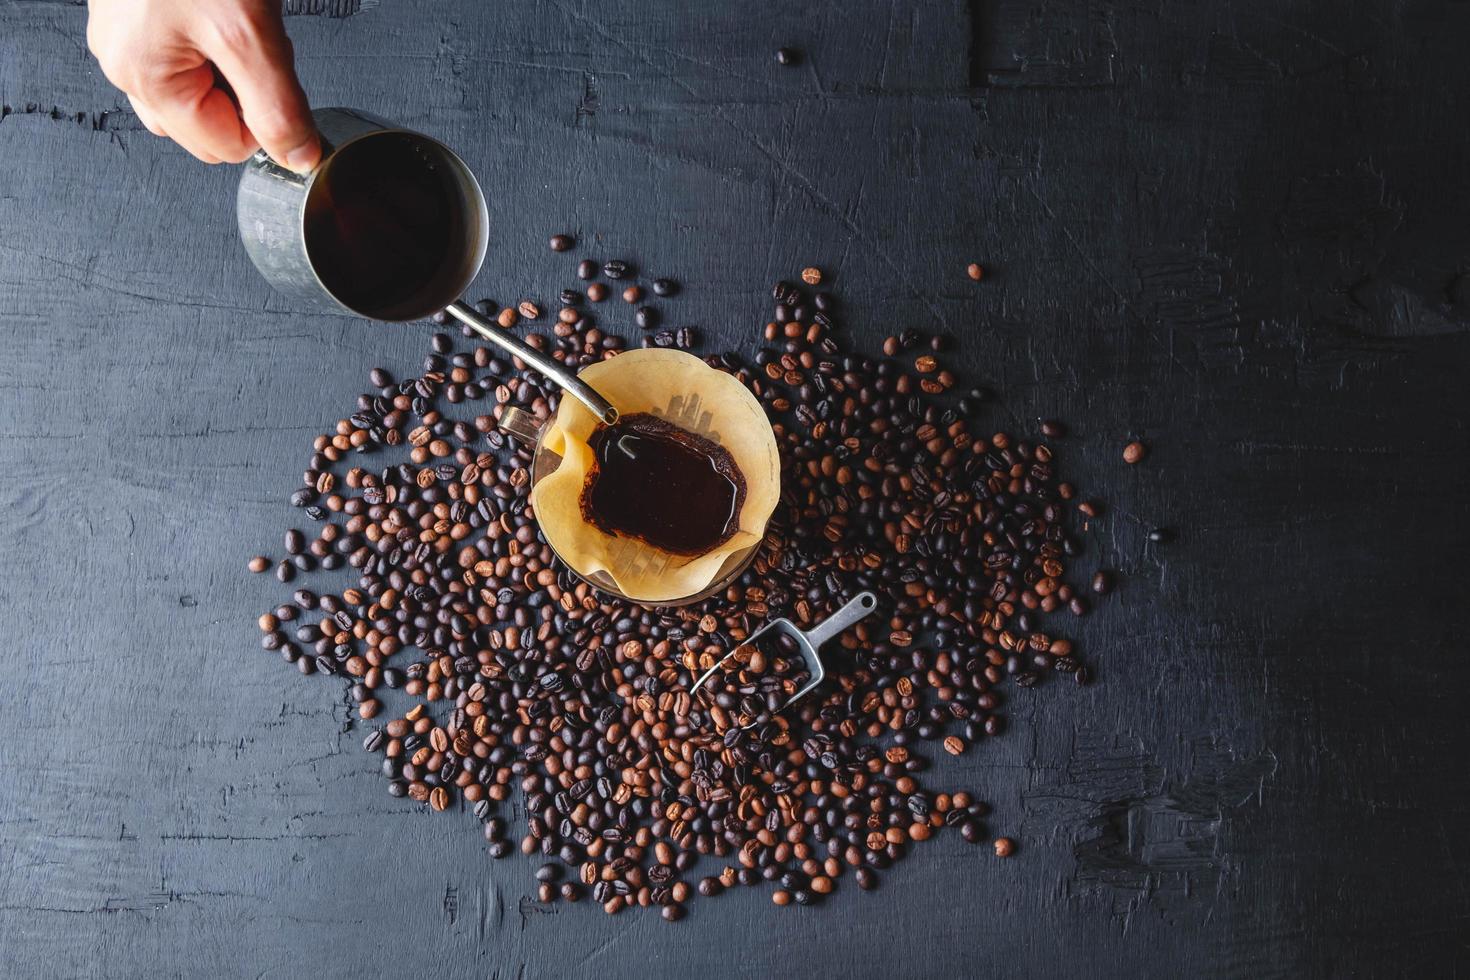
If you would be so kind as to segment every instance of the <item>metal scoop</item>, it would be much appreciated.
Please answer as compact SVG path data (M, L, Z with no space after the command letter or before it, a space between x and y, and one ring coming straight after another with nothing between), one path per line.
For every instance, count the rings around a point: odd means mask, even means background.
M820 646L866 617L877 608L878 601L874 593L865 591L860 593L808 632L803 632L788 618L778 618L768 623L703 673L691 689L691 694L697 694L731 657L735 656L741 647L750 646L761 640L783 636L789 638L810 674L810 679L776 710L780 712L790 708L821 684L825 677L825 669L819 653Z

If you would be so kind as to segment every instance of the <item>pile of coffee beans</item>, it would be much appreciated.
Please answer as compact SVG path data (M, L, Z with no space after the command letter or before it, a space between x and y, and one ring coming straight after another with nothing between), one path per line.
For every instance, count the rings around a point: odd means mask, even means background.
M1009 688L1029 688L1056 673L1086 684L1091 676L1068 640L1042 622L1048 612L1088 613L1089 597L1065 581L1066 562L1082 548L1070 527L1070 511L1101 512L1056 474L1050 444L976 427L986 391L955 392L956 377L938 361L948 342L911 330L887 340L882 358L851 351L841 343L836 300L811 268L798 284L776 284L773 316L752 362L728 352L706 360L743 381L768 409L783 453L782 495L758 555L738 580L706 601L676 609L651 610L598 592L566 569L539 533L529 500L531 452L496 429L509 406L544 417L555 410L559 393L542 378L488 346L460 350L441 333L418 373L401 379L377 368L353 413L317 439L293 502L315 531L288 530L277 577L351 566L351 587L319 593L303 588L259 621L263 644L305 672L344 676L391 793L442 810L467 806L481 822L492 857L520 851L547 859L535 877L540 901L594 899L610 914L637 905L679 920L690 897L771 881L776 905L817 903L845 877L870 890L883 872L933 834L952 832L973 843L990 840L987 805L964 792L934 792L923 781L936 753L960 754L1003 731ZM691 694L694 681L773 617L786 616L806 630L864 589L885 597L887 606L828 645L828 681L791 711L767 701L802 680L800 661L777 649L757 673L747 659L721 690ZM599 326L592 308L609 295L599 276L625 282L639 275L627 261L587 259L576 267L581 286L563 291L553 327L526 340L573 369L618 354L625 340ZM698 341L692 327L643 333L642 345L689 348ZM451 406L489 402L488 410L454 418ZM507 801L520 793L525 813L513 826ZM674 280L653 280L657 297L677 294ZM639 306L638 323L659 323L658 310ZM641 304L642 287L625 286L626 303ZM1006 857L1016 845L998 837L994 853ZM571 236L556 236L552 250L571 250Z

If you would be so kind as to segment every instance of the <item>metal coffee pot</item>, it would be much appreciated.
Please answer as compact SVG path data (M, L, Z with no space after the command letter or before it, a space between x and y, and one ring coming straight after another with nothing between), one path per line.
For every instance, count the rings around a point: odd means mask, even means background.
M322 108L312 112L324 147L322 160L310 174L299 174L276 164L261 150L244 165L236 201L240 235L253 264L277 290L309 308L322 311L342 310L373 319L394 322L417 320L443 310L482 337L508 351L584 403L599 418L609 424L617 420L617 410L595 390L557 362L480 315L460 298L481 267L487 248L489 228L485 197L474 175L460 157L438 141L355 109ZM308 240L306 218L309 203L319 204L326 191L323 176L343 149L374 140L405 143L422 159L424 180L433 180L435 193L448 193L453 217L449 257L430 280L406 299L398 299L388 308L357 308L329 289L321 277L322 257Z

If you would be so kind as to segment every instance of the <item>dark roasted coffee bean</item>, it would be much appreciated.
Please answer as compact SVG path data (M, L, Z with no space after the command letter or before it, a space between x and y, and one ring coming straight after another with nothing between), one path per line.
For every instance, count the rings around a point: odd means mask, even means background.
M670 278L656 278L652 284L652 288L655 294L660 297L667 297L675 295L679 290L679 284L674 280Z
M775 55L777 63L783 66L792 66L799 63L801 57L799 52L792 48L782 47L777 50Z
M598 272L598 266L596 262L590 259L585 259L578 263L577 273L578 277L583 280L589 280L595 278Z
M632 268L627 262L617 259L606 261L602 267L603 274L608 278L614 280L620 280L625 278L632 273Z
M551 236L549 243L551 250L558 252L564 252L575 246L575 240L570 234L559 233Z

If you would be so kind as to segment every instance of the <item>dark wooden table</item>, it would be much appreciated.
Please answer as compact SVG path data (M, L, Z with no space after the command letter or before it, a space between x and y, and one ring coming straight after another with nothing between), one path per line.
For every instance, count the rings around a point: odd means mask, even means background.
M80 2L0 0L0 636L0 976L422 976L1451 976L1470 970L1465 600L1470 342L1470 2L1159 3L1117 0L809 4L289 0L300 69L314 103L358 105L446 140L476 168L490 196L495 244L473 295L553 297L572 265L544 247L550 231L573 230L595 256L622 256L688 284L669 315L704 328L711 349L752 349L773 281L814 263L830 271L851 331L869 344L905 325L955 334L966 374L1000 392L992 424L1022 430L1044 415L1071 420L1060 468L1112 503L1083 564L1120 567L1124 587L1090 619L1063 623L1099 671L1094 687L1051 684L1013 699L1010 733L949 764L942 779L995 802L994 828L1023 842L1009 862L947 836L928 845L870 895L845 886L826 909L776 910L761 889L695 905L685 924L531 902L528 861L491 862L469 813L430 817L387 794L334 681L300 676L258 648L254 621L284 590L243 570L250 554L276 550L311 437L349 409L371 365L409 370L424 354L427 328L294 313L250 268L233 227L234 170L201 166L147 134L85 54ZM1144 466L1120 463L1129 436L1154 446ZM800 67L774 64L781 44L806 52ZM1177 543L1149 545L1154 525L1178 528ZM970 260L991 270L978 286L963 275Z

